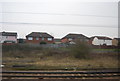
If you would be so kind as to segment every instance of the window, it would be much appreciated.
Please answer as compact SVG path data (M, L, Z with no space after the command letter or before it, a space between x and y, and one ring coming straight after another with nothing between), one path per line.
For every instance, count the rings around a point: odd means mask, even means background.
M48 41L52 41L52 38L48 38Z
M33 37L28 37L28 40L33 40Z
M36 39L37 40L39 40L38 36Z
M41 39L44 40L44 38Z

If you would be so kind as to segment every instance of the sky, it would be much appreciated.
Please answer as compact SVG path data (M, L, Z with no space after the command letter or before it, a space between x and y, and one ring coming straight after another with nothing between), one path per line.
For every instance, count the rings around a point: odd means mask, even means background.
M99 1L91 0L92 1L84 0L86 1L80 0L39 0L39 2L34 1L36 0L30 2L26 0L25 1L20 1L20 2L16 0L17 1L12 2L8 1L0 2L0 31L17 32L18 34L18 38L25 38L26 35L32 32L46 32L52 35L56 38L61 38L65 36L65 35L69 33L73 33L84 34L84 35L89 37L94 36L107 36L113 38L118 37L118 0L106 0L102 1L98 0Z

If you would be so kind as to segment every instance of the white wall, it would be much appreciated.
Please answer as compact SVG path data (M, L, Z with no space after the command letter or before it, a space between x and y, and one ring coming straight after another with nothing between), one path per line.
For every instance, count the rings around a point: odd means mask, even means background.
M108 45L112 45L112 40L107 40L99 39L96 37L95 37L92 42L93 45L101 45L105 44Z
M15 43L17 43L17 39L16 36L0 36L0 43L3 43L5 41L15 41Z
M0 36L0 43L2 43L2 36Z
M112 40L105 40L105 41L107 44L108 45L112 45Z

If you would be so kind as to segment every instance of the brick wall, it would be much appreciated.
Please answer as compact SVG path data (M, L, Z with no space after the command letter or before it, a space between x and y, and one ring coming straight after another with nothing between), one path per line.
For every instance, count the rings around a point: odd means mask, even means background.
M39 38L37 41L35 36L34 38L33 36L33 40L28 40L28 38L26 39L26 43L29 43L38 44L43 41L45 42L48 43L54 43L54 38L52 41L48 41L47 38L44 38L44 40L41 39L43 38Z
M65 38L60 41L63 43L69 42L70 41L66 38Z

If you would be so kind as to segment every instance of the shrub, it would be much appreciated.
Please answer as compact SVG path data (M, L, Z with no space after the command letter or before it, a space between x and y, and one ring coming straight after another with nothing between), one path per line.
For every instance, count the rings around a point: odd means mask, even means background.
M40 44L48 44L46 42L42 41L41 40Z
M71 47L71 53L73 57L80 59L84 59L89 58L89 53L90 55L91 50L90 46L87 44L85 43L87 42L79 42L81 41L78 42L77 40L76 44Z

